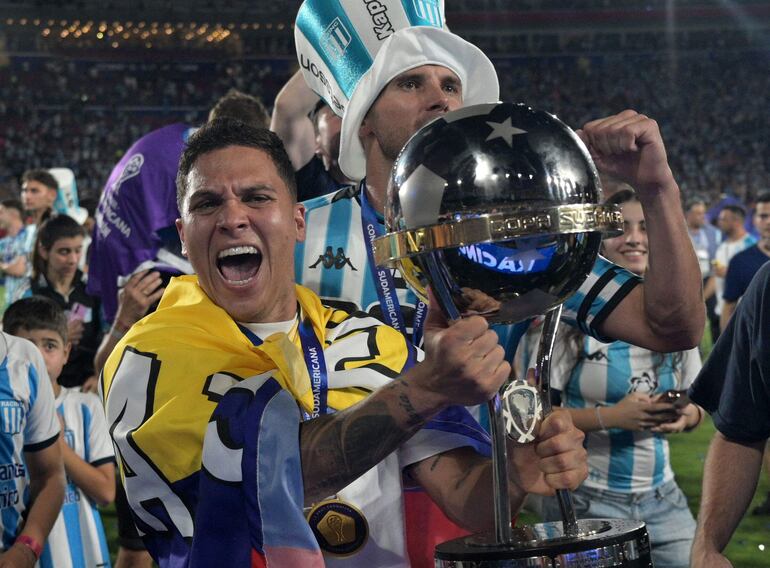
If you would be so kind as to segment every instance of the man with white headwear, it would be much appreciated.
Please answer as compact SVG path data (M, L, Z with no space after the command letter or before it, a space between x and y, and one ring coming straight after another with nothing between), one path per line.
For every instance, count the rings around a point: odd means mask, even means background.
M343 116L339 164L349 179L361 180L358 186L306 202L307 240L295 250L296 280L316 291L325 303L370 312L402 331L415 345L421 342L425 307L407 287L397 271L377 269L372 258L371 241L385 231L382 220L388 182L396 156L411 135L435 117L464 106L498 101L499 89L494 66L479 49L443 28L443 7L429 2L340 2L335 10L327 3L307 0L300 9L294 30L300 67L310 87ZM620 339L661 352L689 348L698 343L704 326L701 295L692 293L700 281L697 261L687 235L679 206L679 190L669 167L657 123L631 110L620 114L586 124L581 135L601 171L628 182L638 190L648 223L650 248L654 248L645 282L600 257L581 290L565 304L564 319L594 337ZM428 565L434 544L454 535L443 522L433 527L419 526L419 539L409 540L411 565ZM497 330L511 356L529 322ZM420 497L407 492L405 501L408 518L412 500ZM410 468L406 474L420 482L420 468Z

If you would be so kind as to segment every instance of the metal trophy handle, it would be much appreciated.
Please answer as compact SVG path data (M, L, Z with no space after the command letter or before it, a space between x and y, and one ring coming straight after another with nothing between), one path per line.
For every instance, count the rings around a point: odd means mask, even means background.
M543 420L553 411L550 397L550 369L554 343L562 310L562 305L560 305L546 315L539 343L537 362L535 371L537 390L541 401ZM557 490L556 494L562 515L564 532L568 537L578 537L579 529L570 492L566 490Z

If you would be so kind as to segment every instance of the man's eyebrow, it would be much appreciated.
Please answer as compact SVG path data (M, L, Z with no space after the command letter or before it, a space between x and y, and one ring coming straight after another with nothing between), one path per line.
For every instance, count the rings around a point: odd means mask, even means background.
M205 189L199 189L201 190L196 190L190 193L190 201L197 199L215 197L219 197L219 194L213 190Z

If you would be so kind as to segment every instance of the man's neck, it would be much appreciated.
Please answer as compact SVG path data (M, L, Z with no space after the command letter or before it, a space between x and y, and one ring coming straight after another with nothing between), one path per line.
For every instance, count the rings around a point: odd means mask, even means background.
M34 210L30 211L31 219L31 224L34 224L38 226L41 224L42 219L44 215L48 209L41 209L39 210Z
M62 387L61 386L58 382L58 379L54 380L52 380L52 386L55 399L56 398L60 395Z
M367 192L367 198L374 209L378 214L383 214L387 198L387 189L389 180L393 166L393 162L377 151L374 155L370 155L367 160L366 177L366 181L365 188Z
M740 231L735 231L727 236L727 241L733 243L739 241L745 237L746 233L746 232L742 227Z
M766 237L759 240L757 244L760 251L767 256L770 256L770 237Z

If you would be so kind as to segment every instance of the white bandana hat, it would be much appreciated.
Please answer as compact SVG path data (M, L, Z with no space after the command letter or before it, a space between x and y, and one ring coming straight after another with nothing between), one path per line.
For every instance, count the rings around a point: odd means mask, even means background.
M479 48L445 29L443 0L305 0L298 13L295 28L295 44L300 67L307 85L328 103L332 110L343 118L342 124L339 163L342 170L350 179L359 180L365 178L366 160L358 134L359 127L369 109L384 87L399 74L423 65L438 65L448 68L458 76L462 84L464 105L497 102L499 98L499 84L493 64Z

